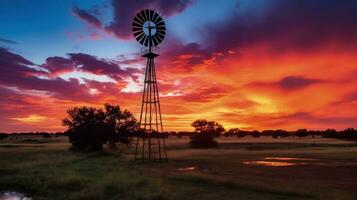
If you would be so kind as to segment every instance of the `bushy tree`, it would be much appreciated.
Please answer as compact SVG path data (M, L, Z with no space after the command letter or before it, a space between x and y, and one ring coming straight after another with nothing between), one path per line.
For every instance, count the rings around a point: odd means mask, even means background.
M111 147L116 147L115 143L130 144L131 139L130 141L132 135L138 131L139 126L137 122L137 121L132 114L132 113L127 110L121 111L120 107L115 105L105 104L106 115L106 119L105 121L112 130L114 134L111 134L109 139L108 142L109 143Z
M194 130L198 133L192 135L190 143L191 147L196 148L213 148L218 146L218 142L213 139L218 136L225 131L224 127L220 124L218 122L212 121L208 121L204 119L194 121L191 125L196 129Z
M8 135L4 133L0 133L0 140L2 140L8 137Z
M101 151L103 147L103 144L108 143L113 147L117 142L122 143L129 144L131 136L137 128L137 122L131 113L127 110L121 111L119 106L109 105L111 104L105 104L105 112L101 109L88 107L76 107L72 108L67 111L68 115L63 121L63 125L67 127L66 135L68 135L70 143L72 144L72 149L76 150L91 151Z

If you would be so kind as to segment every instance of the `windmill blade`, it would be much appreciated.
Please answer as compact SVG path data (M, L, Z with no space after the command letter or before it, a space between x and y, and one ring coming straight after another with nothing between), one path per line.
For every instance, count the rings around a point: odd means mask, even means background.
M158 27L164 27L165 28L166 27L165 23L163 24L159 24L161 25L155 24L157 28Z
M133 33L135 38L139 35L142 34L146 34L144 32L140 30L140 31L135 32Z
M139 42L143 45L145 44L145 40L146 40L148 36L147 36L144 34L142 38Z
M157 28L156 31L156 32L165 33L166 32L166 28L165 28L159 27L161 28Z
M158 40L156 35L155 34L152 38L153 40L154 46L157 46L160 42Z
M140 31L143 31L143 28L141 27L133 27L132 29L133 33Z
M163 41L164 37L164 36L159 34L155 34L155 36L160 43Z
M165 34L166 32L161 30L157 30L156 33L157 34L164 36L165 36Z
M159 16L154 23L157 24L163 21L163 19Z
M137 14L138 19L140 19L142 21L142 25L145 21L145 18L142 12L142 11Z
M136 38L136 40L140 42L140 41L145 35L145 33L143 32L139 34Z
M149 20L152 21L153 21L153 19L155 12L153 10L149 10L150 14L149 17L150 15Z
M156 35L157 35L161 37L163 40L166 34L165 32L156 32L155 36Z
M139 15L141 15L143 19L144 22L147 21L146 14L145 16L145 11L143 10L141 11L140 11Z
M148 46L149 36L146 36L145 38L144 45L147 46Z
M159 22L163 21L162 17L158 15L158 18L154 21L152 21L156 24Z
M154 24L155 22L160 16L155 12L154 11L154 16L152 20L151 20Z
M150 18L149 14L150 16L150 11L149 10L145 10L144 12L146 17L146 21L149 21L150 20L149 16Z
M162 40L163 39L162 36L156 35L154 36L156 40L160 43Z
M140 34L143 33L145 33L141 30L137 31L133 31L133 33L134 37L135 37Z
M133 34L135 38L142 33L144 32L138 31L137 32L133 32Z
M166 27L164 26L159 26L161 27L156 27L156 30L162 31L166 31Z
M137 16L134 18L134 22L139 23L137 24L142 24L145 22L142 20Z
M157 22L156 26L165 26L165 25L164 21L162 21L158 23Z
M160 44L163 40L163 36L161 39L160 36L157 36L157 40Z
M134 21L132 24L132 26L141 27L142 27L142 24L139 24Z
M143 29L144 28L140 27L133 26L132 31L134 32L139 31L143 31Z

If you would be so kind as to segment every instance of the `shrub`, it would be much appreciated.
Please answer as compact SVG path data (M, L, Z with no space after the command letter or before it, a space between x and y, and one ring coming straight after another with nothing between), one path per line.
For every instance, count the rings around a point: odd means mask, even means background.
M214 140L214 136L211 134L201 133L197 133L190 136L191 139L190 144L192 148L215 148L218 146L218 142Z
M226 131L225 130L223 126L217 122L213 121L208 121L203 119L201 120L197 120L192 123L192 125L198 133L191 135L191 139L190 144L192 148L214 148L218 146L218 142L214 140L214 138L220 136L222 132Z

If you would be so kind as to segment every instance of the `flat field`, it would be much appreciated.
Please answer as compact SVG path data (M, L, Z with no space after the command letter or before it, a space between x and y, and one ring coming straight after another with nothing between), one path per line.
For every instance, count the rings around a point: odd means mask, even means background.
M217 139L220 144L218 149L190 149L188 144L189 140L186 136L182 138L171 137L167 139L169 162L133 162L133 147L123 147L118 151L107 151L103 153L92 153L88 154L71 152L66 137L43 138L39 137L12 136L0 142L0 191L15 191L23 193L35 200L50 199L86 199L196 199L287 199L357 199L357 143L341 140L308 137L299 139L291 137L275 139L268 137L251 138L221 137Z

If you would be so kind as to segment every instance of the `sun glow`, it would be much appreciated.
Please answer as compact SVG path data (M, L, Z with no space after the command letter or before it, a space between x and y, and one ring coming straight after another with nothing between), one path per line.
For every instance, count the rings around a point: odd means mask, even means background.
M265 114L274 113L278 112L278 107L276 103L271 99L265 96L251 95L247 97L249 98L248 99L258 104L255 108L255 112L262 113L267 113Z
M35 114L32 114L26 117L22 117L12 118L13 119L20 122L25 123L36 123L44 121L46 118L47 120L47 117Z

